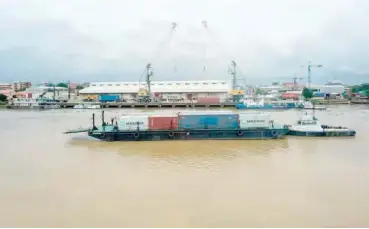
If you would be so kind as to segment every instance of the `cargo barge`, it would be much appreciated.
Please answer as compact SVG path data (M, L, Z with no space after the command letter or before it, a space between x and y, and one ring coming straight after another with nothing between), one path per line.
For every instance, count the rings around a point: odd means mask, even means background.
M102 125L98 127L95 124L95 118L94 113L92 128L85 130L68 131L67 133L87 132L89 136L98 139L105 141L152 141L175 140L222 140L271 139L283 138L289 131L288 126L278 124L271 120L269 115L265 114L247 114L217 113L187 113L152 115L141 114L133 115L123 115L116 119L112 119L110 125L104 121L104 113L102 113Z

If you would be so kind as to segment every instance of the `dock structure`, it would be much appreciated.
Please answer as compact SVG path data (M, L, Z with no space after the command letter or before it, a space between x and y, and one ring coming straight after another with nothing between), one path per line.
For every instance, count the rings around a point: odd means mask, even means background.
M349 102L352 104L369 104L369 99L353 99Z
M97 102L91 104L96 105L100 105L101 108L175 108L204 107L216 107L220 108L225 107L235 107L235 103L233 102L228 102L213 104L190 103L125 103L121 102L113 103L101 103ZM59 104L61 108L72 108L76 105L81 103L72 103L69 102L65 103L61 103Z
M88 102L89 105L98 105L102 108L201 108L216 108L235 107L235 103L233 102L213 103L215 104L207 103L209 104L197 103L130 103L118 102L112 103ZM84 102L62 102L56 104L60 106L61 109L75 108L73 107L76 105L84 104ZM13 109L20 108L30 108L32 107L24 106L8 105L7 108L15 108Z

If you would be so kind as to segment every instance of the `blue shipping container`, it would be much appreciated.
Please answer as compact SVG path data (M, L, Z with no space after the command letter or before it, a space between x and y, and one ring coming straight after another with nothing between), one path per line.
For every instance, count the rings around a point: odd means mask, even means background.
M182 129L237 129L239 126L239 121L238 114L191 114L187 115L179 115L179 128Z
M120 96L118 95L100 95L99 97L99 101L104 102L109 102L118 101L120 100Z
M325 93L321 92L314 92L313 95L315 97L324 97L325 95Z

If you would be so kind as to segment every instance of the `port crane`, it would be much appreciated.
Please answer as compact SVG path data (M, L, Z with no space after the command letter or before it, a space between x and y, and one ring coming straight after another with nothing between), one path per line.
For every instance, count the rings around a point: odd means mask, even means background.
M320 68L324 66L321 64L313 65L310 60L308 63L309 64L305 66L301 66L299 67L303 68L307 67L308 73L308 88L311 89L311 70L313 67Z
M151 90L151 78L154 74L154 69L153 71L151 60L146 66L144 72L141 76L139 83L139 89L138 98L139 102L146 102L144 103L156 102ZM232 88L229 94L232 95L232 101L238 101L245 93L245 91L238 88L237 81L237 70L239 68L236 62L232 60L228 68L228 72L232 77ZM178 24L176 22L172 22L172 25L170 30L169 39L169 43L172 44L173 36L176 30ZM203 20L202 25L205 30L208 34L212 34L209 30L207 21ZM206 65L207 55L207 49L205 46L205 59L203 69L205 73L207 69ZM145 87L141 87L141 80L145 74ZM177 72L177 67L174 65L174 71ZM219 44L216 45L219 46Z
M279 77L271 78L269 79L274 79L278 80L277 79L279 80L286 79L290 80L291 78L293 81L293 86L294 84L293 88L294 90L298 88L298 81L305 79L302 77L295 76L297 75L295 73L293 77Z

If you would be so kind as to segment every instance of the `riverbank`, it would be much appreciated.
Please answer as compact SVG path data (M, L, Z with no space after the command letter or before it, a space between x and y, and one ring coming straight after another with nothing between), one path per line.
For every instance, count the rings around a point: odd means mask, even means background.
M337 104L350 104L350 101L346 99L326 99L322 98L324 99L311 99L311 102L314 104L320 105Z

